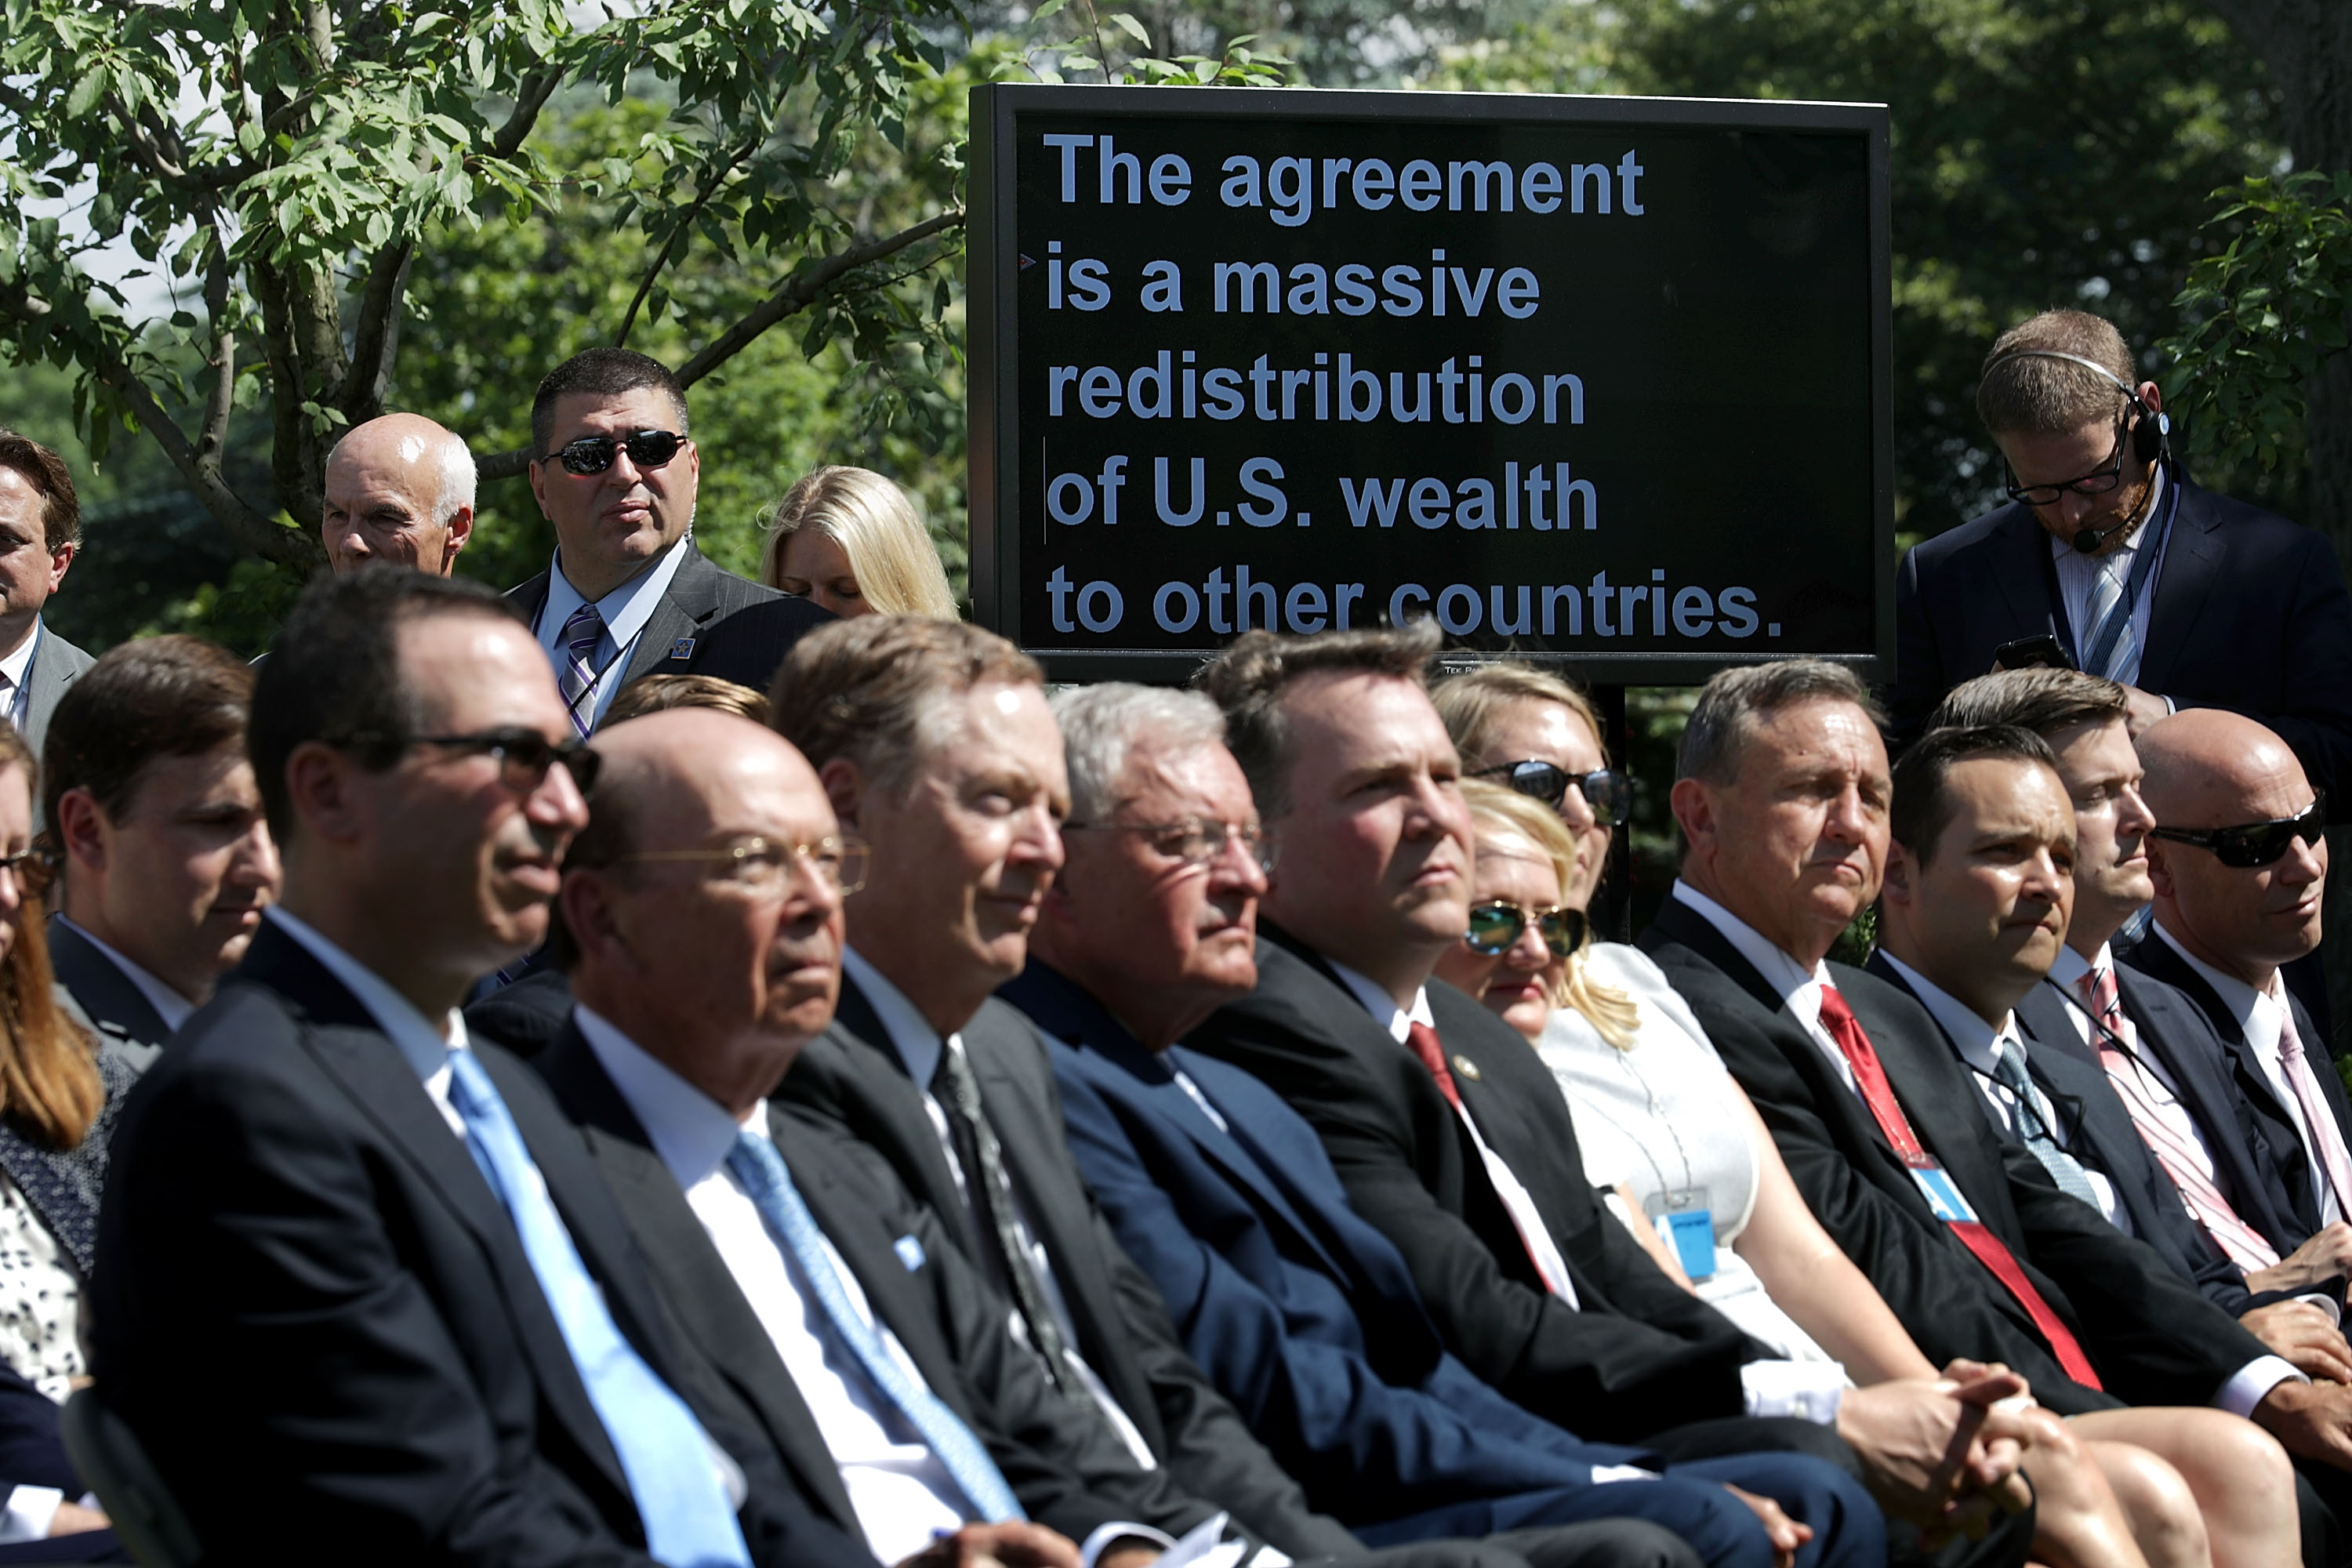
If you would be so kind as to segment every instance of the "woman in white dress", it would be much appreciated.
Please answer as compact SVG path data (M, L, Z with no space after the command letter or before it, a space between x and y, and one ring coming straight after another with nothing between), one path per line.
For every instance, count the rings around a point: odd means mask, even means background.
M1531 668L1493 665L1439 686L1435 699L1462 752L1478 834L1471 935L1440 963L1439 976L1470 992L1530 1039L1563 1087L1591 1175L1662 1267L1788 1358L1833 1358L1859 1383L1937 1374L1883 1299L1813 1218L1757 1113L1664 974L1638 948L1583 942L1583 913L1624 794L1606 772L1596 714L1575 689ZM2277 1443L2251 1423L2216 1410L2108 1411L2063 1423L2043 1413L2026 1468L2038 1493L2037 1560L2058 1564L2220 1564L2221 1568L2282 1568L2299 1557L2292 1473ZM1516 787L1479 782L1486 769Z

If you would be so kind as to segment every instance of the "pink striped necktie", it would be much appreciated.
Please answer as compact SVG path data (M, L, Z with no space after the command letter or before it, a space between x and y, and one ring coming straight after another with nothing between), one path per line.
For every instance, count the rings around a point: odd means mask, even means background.
M2348 1156L2342 1132L2316 1079L2294 1021L2291 1005L2282 996L2279 1001L2280 1029L2278 1040L2278 1063L2302 1110L2309 1147L2336 1202L2339 1217L2352 1219L2352 1156Z
M2111 966L2103 963L2086 972L2074 983L2087 1010L2104 1032L2095 1040L2101 1062L2147 1146L2179 1193L2191 1215L2231 1261L2248 1273L2278 1264L2276 1249L2236 1214L2232 1205L2204 1170L2197 1151L2179 1127L2164 1116L2158 1102L2173 1098L2137 1059L2136 1028L2121 1009L2117 980Z

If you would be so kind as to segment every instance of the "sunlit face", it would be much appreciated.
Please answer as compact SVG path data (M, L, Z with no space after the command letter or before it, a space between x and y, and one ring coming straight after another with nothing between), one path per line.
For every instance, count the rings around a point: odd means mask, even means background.
M2130 449L2132 437L2114 420L2102 417L2059 437L2010 431L1995 437L2021 488L2063 484L2113 467L2120 446L2123 461L2122 481L2115 489L2091 496L2067 489L2054 503L2031 509L2042 529L2069 544L2084 527L2108 531L2134 515L2147 500L2154 466L2139 462Z
M1946 782L1953 814L1927 864L1898 846L1889 874L1889 901L1904 900L1903 921L1930 978L1995 1022L2048 971L2064 941L2074 897L2075 832L2072 804L2058 776L2040 763L2007 758L1976 758L1954 763Z
M908 950L924 954L927 963L994 984L1014 977L1025 965L1028 936L1065 853L1058 824L1068 815L1068 790L1059 731L1038 686L986 682L942 700L948 710L937 732L943 737L919 763L904 798L878 787L867 787L857 803L857 826L874 850L866 888L849 900L849 940L863 952Z
M1568 962L1552 954L1535 921L1530 920L1513 945L1499 955L1483 954L1457 940L1439 960L1435 975L1475 996L1530 1040L1542 1033ZM1541 848L1518 834L1487 827L1478 835L1471 906L1500 900L1531 914L1563 902L1555 863Z
M53 551L46 544L43 497L22 472L12 467L0 466L0 623L20 616L26 628L62 582L75 556L77 548L69 543Z
M471 529L471 510L460 509L451 519L436 518L443 481L440 458L421 437L395 429L356 431L335 448L325 470L321 538L332 572L344 575L374 560L410 566L434 575L446 575Z
M1287 813L1273 826L1280 851L1265 905L1271 918L1317 950L1355 965L1389 967L1403 952L1437 954L1466 929L1473 840L1471 815L1460 794L1458 759L1442 721L1420 686L1393 677L1354 673L1303 676L1280 698L1290 729Z
M659 468L640 469L624 447L603 474L570 474L551 454L585 436L621 437L643 428L680 433L679 411L661 390L646 386L617 395L570 394L557 400L550 446L530 468L533 492L557 534L567 576L582 588L618 584L683 536L692 523L698 483L698 451L690 440Z
M878 613L862 594L848 555L839 542L813 527L803 526L786 538L778 557L773 584L785 593L803 597L844 619Z
M1784 951L1810 963L1818 959L1877 893L1886 859L1892 785L1885 745L1874 724L1861 708L1839 699L1796 701L1759 716L1739 749L1737 779L1727 786L1686 778L1675 787L1675 811L1718 897L1737 915Z
M1528 760L1549 762L1579 778L1606 766L1601 742L1585 719L1567 704L1528 698L1513 703L1502 711L1480 756L1465 759L1465 765L1473 771ZM1580 789L1571 784L1561 800L1552 803L1578 842L1578 867L1573 884L1564 891L1564 901L1572 908L1585 909L1606 867L1612 830L1599 824Z
M2327 843L2293 840L2283 857L2266 867L2228 867L2204 847L2150 837L2147 849L2154 887L2170 903L2164 923L2207 951L2249 968L2275 968L2317 949L2322 936L2322 907L2328 864ZM2289 749L2272 739L2231 759L2228 781L2218 779L2192 806L2164 818L2166 827L2204 829L2294 817L2311 806L2315 797L2304 769Z
M2073 933L2075 945L2093 951L2154 895L2147 860L2147 832L2156 820L2138 792L2144 772L2121 717L2097 723L2077 726L2049 737L2060 776L2073 802L2077 830Z

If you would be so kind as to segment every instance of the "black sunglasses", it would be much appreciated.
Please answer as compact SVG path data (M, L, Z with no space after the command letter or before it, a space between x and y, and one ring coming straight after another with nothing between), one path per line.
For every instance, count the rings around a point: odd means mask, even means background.
M1543 760L1523 760L1477 770L1472 776L1498 779L1514 791L1541 800L1558 809L1570 786L1579 789L1598 825L1613 826L1629 819L1631 807L1631 780L1622 772L1606 768L1578 774Z
M517 795L529 795L541 786L551 766L564 765L583 798L591 795L604 759L576 737L552 742L535 731L514 725L467 734L387 736L373 733L352 736L349 744L386 747L394 753L414 745L432 745L467 752L487 752L499 763L501 784Z
M2325 819L2325 793L2315 792L2315 802L2304 811L2289 818L2204 830L2156 827L2149 830L2153 837L2209 849L2223 865L2241 868L2259 868L2273 864L2284 857L2295 838L2315 846L2323 837Z
M2005 492L2012 500L2037 507L2056 504L2068 490L2087 496L2111 492L2121 485L2126 452L2126 425L2118 424L2112 461L2106 466L2087 475L2053 485L2021 486L2015 482L2015 474L2003 467L2006 477Z
M687 440L677 433L656 429L640 429L618 437L607 436L583 437L548 455L569 473L581 476L602 475L612 467L619 451L625 449L633 464L641 470L659 469L673 460Z
M1589 921L1584 911L1565 905L1530 910L1507 900L1491 900L1472 907L1464 941L1470 950L1484 956L1500 955L1516 944L1532 920L1552 954L1565 959L1582 945L1589 932Z

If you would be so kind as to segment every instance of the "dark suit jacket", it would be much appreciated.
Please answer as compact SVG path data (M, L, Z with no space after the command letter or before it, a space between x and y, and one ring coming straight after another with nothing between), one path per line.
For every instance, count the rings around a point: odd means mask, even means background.
M765 692L786 650L806 629L835 618L822 608L730 574L708 560L689 537L680 563L657 607L634 644L621 685L655 673L713 675ZM544 572L508 592L507 597L534 624L548 597L550 574ZM735 617L756 609L758 614L741 628L729 629Z
M2213 986L2152 930L2146 938L2121 957L2124 973L2135 970L2180 991L2204 1016L2224 1048L2231 1086L2254 1122L2256 1156L2265 1155L2274 1181L2269 1196L2304 1238L2321 1229L2321 1211L2315 1192L2312 1163L2294 1120L2264 1073L2238 1021ZM2339 1128L2352 1141L2352 1099L2347 1097L2323 1036L2300 1001L2288 991L2287 1003L2311 1068Z
M2156 1163L2102 1065L2066 1049L2066 1042L2078 1042L2061 1000L2039 984L2017 1009L2030 1078L2051 1101L2062 1144L2078 1162L2111 1181L2135 1236L2153 1248L2174 1272L2233 1317L2257 1305L2240 1270L2224 1257L2190 1215L2170 1179ZM1907 994L1911 987L1875 952L1867 964L1869 972ZM1979 1089L1976 1100L1997 1135L2002 1132ZM2054 1017L2042 1004L2058 1010Z
M145 1047L161 1047L172 1034L143 994L110 957L54 914L44 925L54 975L92 1023Z
M1186 1038L1190 1049L1230 1062L1273 1089L1316 1129L1355 1209L1403 1253L1422 1300L1449 1349L1481 1378L1535 1413L1588 1436L1629 1443L1691 1421L1743 1415L1740 1363L1766 1353L1712 1308L1670 1281L1601 1204L1585 1174L1572 1121L1557 1082L1525 1040L1476 1002L1439 981L1427 987L1436 1027L1461 1095L1488 1143L1528 1191L1569 1266L1578 1308L1547 1292L1467 1131L1422 1063L1368 1013L1322 961L1270 925L1258 945L1256 990L1224 1007Z
M326 1542L341 1563L650 1567L636 1510L614 1454L505 1209L402 1055L348 990L285 931L265 924L238 968L129 1097L101 1213L94 1371L108 1402L136 1431L215 1562L313 1563ZM818 1565L868 1561L861 1548L802 1506L767 1445L728 1430L673 1359L625 1222L542 1083L494 1047L480 1053L617 1325L742 1466L752 1491L740 1517L756 1563Z
M2279 732L2303 761L2314 782L2329 791L2331 815L2341 821L2352 808L2352 611L2335 551L2324 535L2179 479L2180 500L2156 586L2138 686L2188 707L2220 707L2253 717ZM1908 739L1951 686L1990 671L1995 650L2007 641L2050 632L2076 658L2047 536L2024 505L2013 503L1912 548L1898 570L1896 673L1890 701L1896 735Z
M1310 1510L1300 1489L1181 1345L1156 1287L1122 1250L1071 1161L1050 1066L1034 1027L1014 1010L993 998L960 1031L1025 1215L1052 1261L1055 1279L1076 1331L1077 1348L1183 1490L1230 1510L1238 1523L1295 1557L1346 1553L1361 1548L1337 1521ZM875 1013L853 981L845 976L835 1024L803 1050L776 1092L774 1105L875 1149L971 1260L982 1257L968 1210L918 1091Z
M2116 1397L2134 1404L2206 1405L2233 1373L2268 1352L2230 1317L2177 1278L2154 1252L2057 1188L2030 1152L1993 1132L1973 1084L1927 1012L1913 998L1863 971L1832 964L1834 981L1860 1020L1914 1129L1987 1226L2013 1253L2038 1292L2076 1335L2105 1388L2104 1394L2070 1380L2024 1310L1935 1215L1859 1097L1846 1087L1819 1044L1787 1014L1764 979L1703 916L1670 897L1641 942L1688 1003L1769 1128L1797 1185L1823 1226L1869 1278L1930 1359L1940 1364L1957 1356L2005 1363L2031 1380L2038 1400L2064 1415L2109 1406Z
M1275 1089L1238 1068L1181 1047L1153 1057L1084 993L1033 959L1019 993L1042 1010L1073 1152L1125 1247L1171 1301L1188 1346L1315 1499L1364 1526L1439 1516L1433 1533L1481 1534L1492 1526L1474 1510L1499 1497L1580 1483L1589 1465L1627 1462L1638 1450L1581 1441L1536 1418L1476 1379L1447 1349L1416 1294L1411 1271L1391 1240L1356 1214L1314 1131ZM1228 1125L1221 1131L1175 1079L1175 1070L1192 1078Z
M1217 1510L1178 1491L1164 1470L1142 1472L1092 1402L1063 1395L1004 1330L1010 1307L870 1151L803 1123L779 1121L776 1144L812 1213L853 1274L878 1321L898 1338L931 1391L981 1437L1030 1517L1081 1542L1102 1525L1122 1521L1150 1524L1179 1536ZM685 1341L693 1346L735 1392L834 1522L855 1535L860 1528L818 1427L773 1345L649 1138L575 1026L531 1063L548 1079L566 1114L585 1128L591 1151L653 1268L654 1279ZM913 1268L896 1250L909 1237L919 1250Z

